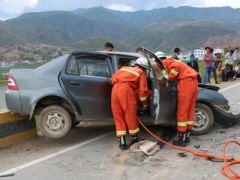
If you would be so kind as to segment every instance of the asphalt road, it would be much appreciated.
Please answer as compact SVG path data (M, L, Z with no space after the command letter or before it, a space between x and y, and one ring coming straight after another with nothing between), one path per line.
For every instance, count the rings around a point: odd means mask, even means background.
M239 114L240 112L240 79L238 79L234 81L225 82L218 85L220 87L220 91L219 92L223 94L229 102L230 108L231 106L230 111L233 112L235 114Z
M128 166L132 168L133 171L138 171L138 165L143 161L148 161L149 157L142 154L133 154L129 151L121 151L118 147L118 141L114 133L114 125L112 124L98 123L100 124L92 123L85 124L81 124L70 132L70 134L62 139L56 140L48 139L43 137L39 137L26 142L20 143L0 150L1 164L0 162L1 175L11 174L14 173L14 175L7 178L16 180L23 179L45 180L62 179L118 179L118 177L124 177ZM160 136L164 130L157 126L150 126L151 130ZM142 131L141 138L153 140L147 133L143 132ZM129 159L134 159L134 162L128 162ZM147 179L148 174L142 173ZM130 143L130 139L128 139L128 143ZM158 169L153 170L158 172Z
M213 163L201 158L197 158L190 154L183 158L178 155L179 151L171 149L165 146L153 156L147 156L142 153L132 153L130 150L124 151L119 150L117 139L114 134L114 128L113 124L95 123L85 123L73 129L69 135L62 139L56 140L40 137L5 148L0 149L0 158L1 156L0 171L1 174L12 174L13 176L0 179L18 180L27 179L35 180L76 179L101 179L108 180L117 179L121 180L136 179L185 179L227 179L220 174L221 163ZM214 126L213 130L208 134L203 136L193 136L189 148L194 149L199 148L199 150L221 154L221 147L224 141L230 138L240 140L239 124L227 129L219 126ZM223 83L219 85L221 88L220 92L230 101L231 109L234 113L240 113L240 97L239 93L240 85L240 79L232 82ZM158 127L149 127L160 136L164 132L164 128ZM141 133L142 138L153 140L143 129Z

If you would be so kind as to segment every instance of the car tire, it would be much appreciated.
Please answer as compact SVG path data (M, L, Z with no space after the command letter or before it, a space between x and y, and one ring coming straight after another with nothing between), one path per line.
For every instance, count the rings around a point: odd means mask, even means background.
M192 134L199 135L203 135L208 133L211 129L214 123L214 116L212 110L206 105L201 103L197 103L195 109L195 117L194 125L192 130Z
M52 106L45 107L40 113L38 119L39 130L41 131L43 135L49 138L55 138L55 139L64 137L66 135L69 133L72 126L72 120L70 115L67 110L60 106L56 105L50 105Z

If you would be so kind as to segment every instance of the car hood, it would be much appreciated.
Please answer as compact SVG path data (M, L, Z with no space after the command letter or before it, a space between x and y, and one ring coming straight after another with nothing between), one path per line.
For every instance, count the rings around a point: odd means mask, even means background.
M211 103L209 104L218 105L223 105L228 104L228 100L220 93L216 91L204 88L199 87L198 96L198 101L203 101Z
M220 93L216 91L204 88L199 87L198 101L206 102L212 106L211 110L212 109L215 115L215 122L223 126L228 127L235 124L239 122L240 118L240 114L235 115L233 114L229 111L230 107L228 103L228 100Z

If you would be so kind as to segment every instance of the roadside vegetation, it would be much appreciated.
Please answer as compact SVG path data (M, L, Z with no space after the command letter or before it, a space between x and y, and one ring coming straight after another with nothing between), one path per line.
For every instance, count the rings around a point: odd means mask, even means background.
M6 86L7 84L8 74L11 68L14 69L34 69L40 66L38 63L38 65L34 64L19 64L14 66L8 67L0 67L0 86Z

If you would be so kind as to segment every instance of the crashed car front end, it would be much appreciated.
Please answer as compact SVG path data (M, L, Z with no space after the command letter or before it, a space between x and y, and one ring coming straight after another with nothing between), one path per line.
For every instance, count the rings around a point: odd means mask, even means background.
M211 89L211 87L209 85L208 88L200 87L199 90L198 98L198 102L202 102L208 104L212 110L214 115L214 120L216 123L227 127L237 123L239 119L239 115L235 115L230 112L230 107L227 99L220 93L219 94L218 89L220 88L212 86L216 89Z

